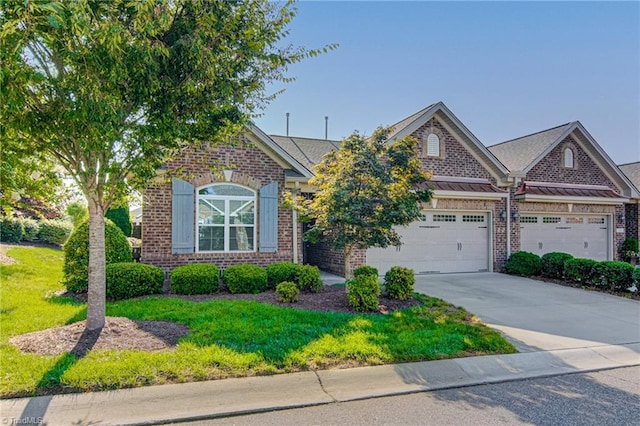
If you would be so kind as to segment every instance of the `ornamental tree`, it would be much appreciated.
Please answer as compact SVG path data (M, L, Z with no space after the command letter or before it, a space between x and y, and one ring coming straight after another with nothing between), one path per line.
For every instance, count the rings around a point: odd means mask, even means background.
M296 13L290 1L280 6L265 0L231 1L185 0L162 1L152 0L79 0L64 2L5 0L1 11L0 54L2 58L0 117L2 138L16 142L33 151L48 154L71 175L85 196L89 212L90 245L87 329L100 329L105 323L105 287L104 214L114 200L121 200L132 186L139 186L150 180L171 152L199 141L223 141L238 130L274 97L264 89L269 82L288 82L285 72L288 65L320 52L283 44L288 25Z
M315 175L309 182L318 189L312 199L298 199L293 202L305 219L311 221L311 227L304 236L313 243L322 237L328 238L336 250L344 250L346 278L352 278L351 257L355 248L385 247L402 244L394 227L406 225L422 217L421 203L429 201L431 192L425 183L430 176L424 172L416 155L418 141L411 136L395 141L387 141L388 128L378 128L369 139L356 132L342 142L339 150L328 153L315 168Z

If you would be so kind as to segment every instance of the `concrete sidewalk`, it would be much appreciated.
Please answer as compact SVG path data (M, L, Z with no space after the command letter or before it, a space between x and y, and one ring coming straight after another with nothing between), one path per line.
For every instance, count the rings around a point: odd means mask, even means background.
M170 422L202 419L323 404L465 386L640 365L640 343L624 345L606 345L581 348L478 357L338 370L329 370L269 376L148 387L115 391L0 400L0 411L3 424L93 425L134 424L160 424Z

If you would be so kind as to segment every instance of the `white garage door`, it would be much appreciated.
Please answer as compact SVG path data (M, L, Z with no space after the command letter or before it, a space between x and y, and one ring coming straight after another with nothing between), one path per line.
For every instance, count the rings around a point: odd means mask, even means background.
M489 243L489 218L487 213L465 212L426 212L424 221L416 221L405 227L400 227L396 230L400 235L403 244L399 247L390 247L385 249L375 248L367 250L366 264L376 267L381 275L394 266L401 266L413 269L416 274L436 273L489 271L490 250Z
M521 250L542 255L549 252L562 252L569 253L576 257L587 258L598 260L609 260L609 237L610 231L608 216L574 215L539 214L529 214L523 213L520 218L521 240Z

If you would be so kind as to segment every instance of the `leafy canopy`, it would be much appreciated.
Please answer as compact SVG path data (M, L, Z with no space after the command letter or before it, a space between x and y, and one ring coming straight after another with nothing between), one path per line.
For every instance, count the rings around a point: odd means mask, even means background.
M328 237L336 249L355 247L365 249L371 247L385 247L401 243L394 226L405 225L421 217L421 203L430 200L431 192L425 184L430 175L422 170L416 151L419 142L413 136L390 142L387 139L389 128L378 128L369 139L356 132L343 141L339 150L327 153L315 169L315 175L309 183L318 188L313 199L300 201L299 205L304 217L314 221L305 238L315 241L322 236Z

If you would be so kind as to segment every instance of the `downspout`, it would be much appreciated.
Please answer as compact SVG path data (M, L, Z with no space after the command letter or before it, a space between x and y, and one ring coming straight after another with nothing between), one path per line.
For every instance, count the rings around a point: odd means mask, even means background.
M292 234L292 242L293 248L292 246L293 257L292 262L298 264L298 232L297 215L297 211L294 207L292 210L292 227L293 225ZM299 182L297 180L295 183L295 195L297 196L299 186Z
M508 195L506 198L506 245L507 259L510 257L511 253L511 212L510 205L511 191L509 187L508 191Z

